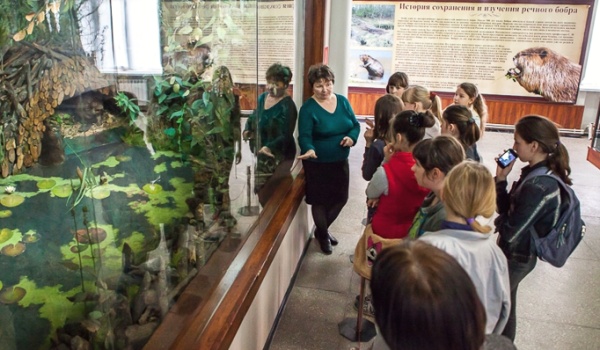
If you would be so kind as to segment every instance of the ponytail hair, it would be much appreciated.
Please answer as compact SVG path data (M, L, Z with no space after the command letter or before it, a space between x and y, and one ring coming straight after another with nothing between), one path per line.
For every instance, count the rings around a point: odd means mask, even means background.
M469 97L474 99L473 108L479 116L481 120L480 128L482 135L485 130L486 123L488 118L488 111L487 106L485 100L481 94L480 94L476 85L468 82L463 82L459 86Z
M406 110L399 113L393 120L392 128L394 136L399 133L404 137L411 146L422 140L425 134L425 129L434 125L435 125L435 118L430 111L418 112L410 110Z
M529 143L537 141L543 152L547 154L546 163L548 167L568 185L572 185L572 181L569 177L571 170L569 163L569 155L567 149L560 141L559 133L555 124L544 116L534 115L527 115L519 120L515 126L515 131L525 142Z
M442 120L442 105L441 98L436 94L430 91L424 87L419 85L415 85L410 87L403 92L402 99L404 103L411 103L411 104L419 102L422 104L423 108L430 111L432 115L436 118L441 122Z
M470 160L466 160L456 166L449 172L444 181L444 185L442 193L442 201L447 212L452 213L457 216L464 218L474 231L482 233L487 233L491 232L492 228L486 225L481 225L475 218L478 216L489 218L493 215L496 209L496 193L494 180L492 175L485 165Z
M443 118L446 123L455 125L459 132L458 138L465 150L477 142L481 138L480 130L474 119L471 111L468 107L460 105L451 105L445 109L443 113Z
M397 95L386 94L379 98L375 104L374 115L374 139L385 140L389 134L388 133L390 129L390 125L395 115L404 110L404 105L401 99Z

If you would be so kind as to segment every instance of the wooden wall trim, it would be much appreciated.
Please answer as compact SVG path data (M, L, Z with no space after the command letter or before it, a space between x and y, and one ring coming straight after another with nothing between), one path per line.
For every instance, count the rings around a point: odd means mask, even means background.
M326 0L306 0L305 14L304 59L304 70L303 75L305 75L311 65L323 62L324 50L325 22L326 4ZM302 101L307 100L312 94L312 88L306 80L303 89L303 96ZM345 0L335 0L338 1L347 1Z
M545 116L556 123L560 129L581 129L582 125L583 115L585 107L577 105L552 103L542 101L538 102L502 99L495 96L489 96L484 95L488 109L489 118L488 123L492 124L513 125L523 116L530 114L536 114ZM377 99L385 94L385 91L378 89L373 89L370 91L362 89L356 91L351 88L348 98L356 115L373 115L374 107ZM449 93L439 93L443 106L445 107L452 104L453 94Z
M247 312L251 305L293 219L304 197L304 174L302 171L289 186L281 186L290 189L278 205L275 213L262 234L256 234L261 237L247 257L241 257L244 262L240 267L234 262L231 267L232 273L224 278L217 290L226 288L227 292L218 302L218 306L211 310L204 308L188 320L170 348L183 350L198 349L228 349L232 342Z

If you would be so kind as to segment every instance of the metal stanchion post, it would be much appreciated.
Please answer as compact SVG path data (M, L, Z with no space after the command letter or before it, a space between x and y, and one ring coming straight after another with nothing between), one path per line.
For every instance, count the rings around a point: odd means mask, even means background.
M239 209L239 214L243 216L254 216L258 215L259 211L259 207L257 206L251 206L251 167L249 164L247 167L247 205Z

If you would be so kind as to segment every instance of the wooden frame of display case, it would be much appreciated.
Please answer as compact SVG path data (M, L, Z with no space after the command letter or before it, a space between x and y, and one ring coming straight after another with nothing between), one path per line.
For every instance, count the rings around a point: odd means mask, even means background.
M196 277L192 280L146 345L144 350L173 349L228 349L253 301L291 223L304 197L304 175L301 171L294 179L282 184L264 209L251 229L247 239L238 251L228 252L224 249L218 249ZM305 15L306 20L304 64L305 71L313 64L322 62L326 0L306 0ZM308 98L312 93L310 86L304 85L303 99ZM206 288L208 278L219 280L217 284ZM231 238L227 238L220 246L227 247Z
M600 151L597 149L600 149L600 139L598 136L600 131L599 127L600 117L600 102L599 104L598 111L595 120L595 122L590 130L591 140L590 146L588 147L587 160L598 168L600 169Z

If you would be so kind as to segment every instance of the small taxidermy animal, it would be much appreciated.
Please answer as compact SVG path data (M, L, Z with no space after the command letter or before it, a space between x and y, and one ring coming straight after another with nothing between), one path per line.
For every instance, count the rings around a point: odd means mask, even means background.
M384 75L384 68L382 64L376 59L369 55L364 54L359 56L362 63L361 67L366 69L368 73L368 80L377 80L381 79Z

